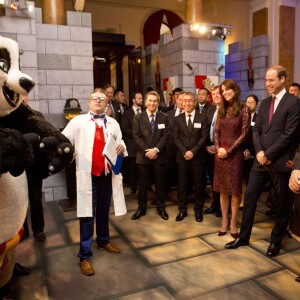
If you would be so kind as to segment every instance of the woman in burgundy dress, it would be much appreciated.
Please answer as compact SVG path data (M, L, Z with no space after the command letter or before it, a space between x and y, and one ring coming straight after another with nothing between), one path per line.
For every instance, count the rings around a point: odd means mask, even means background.
M218 234L220 236L226 234L226 230L230 227L230 234L235 238L238 232L236 223L239 206L241 199L242 190L243 170L244 157L243 153L244 149L243 144L247 138L250 126L250 109L242 104L240 97L240 88L233 79L225 79L220 87L220 93L222 98L215 127L215 142L216 150L214 174L215 178L213 186L214 191L220 192L220 198L222 214L222 225ZM228 213L231 198L231 219L229 222Z

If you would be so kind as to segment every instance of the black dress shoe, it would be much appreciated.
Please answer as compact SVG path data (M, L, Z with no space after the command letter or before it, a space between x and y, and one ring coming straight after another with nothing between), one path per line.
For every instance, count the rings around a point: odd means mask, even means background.
M228 249L235 249L241 246L244 246L249 245L249 241L246 241L239 238L234 239L236 240L230 242L225 245L225 248Z
M40 242L44 242L46 240L46 236L44 232L37 232L33 234L35 235L34 236L36 240Z
M195 215L195 220L198 222L202 222L203 220L203 214L200 212L196 212Z
M216 210L216 209L212 207L210 207L206 209L203 211L203 214L211 214L217 211Z
M269 246L267 252L267 256L272 257L277 256L275 255L279 254L280 250L280 244L274 243L272 242Z
M182 221L186 216L187 218L187 213L188 212L185 211L181 212L177 215L176 220L177 221Z
M142 209L137 209L137 211L133 214L135 215L132 215L131 219L134 220L138 219L143 216L146 215L146 211Z
M14 276L24 276L29 275L30 271L31 270L27 268L18 263L15 263L13 273Z
M296 282L300 282L300 276L299 276L295 278L295 280Z
M222 212L219 210L218 209L215 213L215 216L218 217L222 217Z
M162 210L158 210L158 214L160 215L163 220L168 220L169 218L169 217L165 209L160 209Z

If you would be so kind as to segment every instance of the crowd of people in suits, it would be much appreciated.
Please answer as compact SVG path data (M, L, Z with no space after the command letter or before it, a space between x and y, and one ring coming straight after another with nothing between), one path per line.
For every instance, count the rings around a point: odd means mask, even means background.
M205 88L200 88L197 94L182 91L179 87L173 90L173 106L164 110L160 109L160 95L154 91L147 92L144 103L142 93L134 93L126 110L121 117L121 127L124 139L129 152L130 170L130 186L132 195L137 191L138 207L131 220L139 219L147 213L147 192L151 177L155 186L157 213L164 221L169 218L165 205L165 200L170 187L178 186L178 214L175 221L182 221L187 215L187 198L194 190L195 199L194 203L195 221L203 222L203 215L213 213L222 218L219 236L225 235L229 229L234 241L226 244L224 248L233 249L249 244L257 201L268 184L272 186L269 197L274 205L270 208L276 216L276 221L271 234L271 242L267 250L267 255L272 257L278 254L290 220L293 198L285 196L290 194L289 179L294 165L292 161L299 142L297 131L300 119L299 84L293 83L287 92L285 88L287 75L284 66L273 66L266 71L266 88L271 96L261 101L258 109L259 100L256 95L250 95L242 102L240 88L234 80L228 78L210 91ZM210 207L203 210L207 181L212 185L212 201ZM243 207L243 216L240 231L237 226L237 214ZM208 100L211 95L213 104L209 104Z

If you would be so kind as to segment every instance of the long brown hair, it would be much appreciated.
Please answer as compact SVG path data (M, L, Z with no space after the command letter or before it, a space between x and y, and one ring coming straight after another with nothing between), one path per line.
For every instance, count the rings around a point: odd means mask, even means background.
M220 86L219 89L221 97L221 102L218 114L221 117L225 117L226 115L229 104L223 97L222 86L224 86L229 89L232 89L234 92L233 103L232 108L233 106L233 110L232 112L234 116L237 116L242 109L244 105L241 101L240 96L241 92L240 88L237 84L233 79L225 79Z

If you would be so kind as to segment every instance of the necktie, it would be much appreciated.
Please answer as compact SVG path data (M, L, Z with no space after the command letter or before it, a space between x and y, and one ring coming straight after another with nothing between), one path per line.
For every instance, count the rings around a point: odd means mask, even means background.
M193 128L191 117L191 115L188 115L189 119L188 120L188 127L189 133L191 133Z
M151 120L150 124L152 133L153 134L155 130L155 118L154 114L152 114L150 115L151 119Z
M180 115L182 113L182 109L180 109L179 112Z
M201 114L202 113L203 107L204 106L199 106L199 110Z
M136 110L136 114L139 114L140 112L140 108L137 108Z
M124 112L124 108L122 104L120 104L120 109L122 115Z
M99 115L91 113L92 118L95 119L99 118L104 119L106 115L105 113Z
M113 107L111 103L109 103L108 106L112 113L111 112L111 117L115 118L115 113Z
M273 98L272 97L269 113L269 123L270 125L274 112L274 106L276 97L274 95Z

